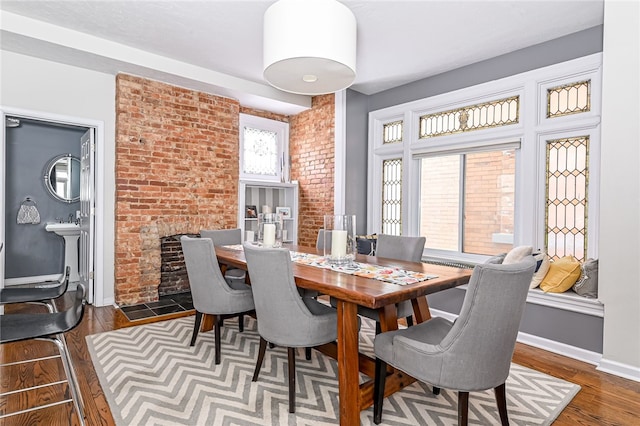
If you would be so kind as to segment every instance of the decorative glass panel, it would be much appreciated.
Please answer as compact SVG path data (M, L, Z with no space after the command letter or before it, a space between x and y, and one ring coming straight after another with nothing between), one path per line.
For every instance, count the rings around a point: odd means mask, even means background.
M278 170L278 146L277 133L272 131L257 129L249 127L244 127L244 134L243 173L250 174L272 176L277 176Z
M421 139L470 131L519 123L519 96L515 96L507 98L447 111L421 116L419 121L420 125L419 136Z
M383 144L386 144L402 142L403 134L403 121L398 121L390 123L384 124L383 129Z
M402 158L383 160L382 203L382 233L393 235L401 235L402 229L401 215L402 197Z
M590 111L590 82L592 81L588 80L575 83L554 87L547 90L547 118L551 118Z
M587 223L588 155L589 136L582 136L573 138L548 140L546 152L547 156L546 191L547 198L546 217L546 245L549 256L553 259L558 259L567 255L572 255L581 261L585 260L585 255L587 247Z

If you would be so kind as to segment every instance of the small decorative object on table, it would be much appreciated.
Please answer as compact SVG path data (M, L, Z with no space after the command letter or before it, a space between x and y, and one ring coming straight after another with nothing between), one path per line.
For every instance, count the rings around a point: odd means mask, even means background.
M325 240L324 249L324 255L330 264L339 266L351 264L354 260L357 246L355 237L356 219L355 215L324 215L324 236Z
M278 248L282 246L283 234L283 226L282 215L275 213L261 213L258 217L258 244L263 247L268 248Z
M291 217L291 211L290 207L276 207L276 213L278 213L282 215L283 219L287 219Z
M246 205L245 216L245 218L257 218L257 210L255 205Z

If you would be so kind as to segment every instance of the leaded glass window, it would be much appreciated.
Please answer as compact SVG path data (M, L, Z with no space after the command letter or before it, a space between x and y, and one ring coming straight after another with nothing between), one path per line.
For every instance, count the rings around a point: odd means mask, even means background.
M382 187L382 233L393 235L402 235L402 223L401 219L402 207L402 158L383 160Z
M553 259L558 259L567 255L572 255L581 261L585 260L585 255L587 248L587 220L588 160L589 136L581 136L572 138L556 139L547 141L546 155L547 159L546 186L547 205L546 210L546 245L549 256Z
M388 144L402 142L403 134L403 121L397 121L389 123L383 125L383 144Z
M446 111L421 116L419 120L419 136L421 139L489 128L515 124L519 122L519 96L506 98Z
M243 173L248 174L271 176L277 176L279 163L278 158L278 136L276 132L248 127L244 127L244 140Z
M547 118L551 118L590 111L591 105L591 81L588 80L555 87L547 89Z

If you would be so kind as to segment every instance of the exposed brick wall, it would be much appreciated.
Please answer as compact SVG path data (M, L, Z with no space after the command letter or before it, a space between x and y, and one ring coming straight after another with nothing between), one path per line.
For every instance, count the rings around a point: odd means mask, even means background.
M334 207L334 166L335 162L334 137L335 100L333 94L313 97L312 102L312 109L290 117L290 153L292 161L291 174L291 179L299 181L299 219L298 244L308 246L315 246L318 229L322 228L324 224L323 215L332 214Z
M120 73L116 80L116 235L115 296L117 304L124 305L157 300L161 274L161 238L181 234L197 234L202 229L217 229L237 227L239 112L291 123L292 178L300 181L300 203L299 244L315 245L317 229L323 227L323 214L333 212L334 128L334 98L332 94L313 98L312 109L293 117L242 107L237 101Z
M129 304L157 300L160 280L160 237L179 234L197 234L202 228L217 229L237 226L238 160L238 133L239 105L237 101L169 85L120 73L116 80L116 232L115 290L116 304Z
M240 113L260 117L277 121L289 122L290 117L284 115L262 110L259 110L242 106L240 106Z
M513 245L491 241L494 233L512 234L514 230L513 209L515 174L515 156L513 151L495 151L470 154L466 156L465 206L464 253L497 254L508 251ZM460 207L459 192L460 155L428 158L428 165L422 167L422 188L430 188L421 200L421 217L426 219L421 222L421 234L427 238L427 247L454 251L458 249L459 211Z

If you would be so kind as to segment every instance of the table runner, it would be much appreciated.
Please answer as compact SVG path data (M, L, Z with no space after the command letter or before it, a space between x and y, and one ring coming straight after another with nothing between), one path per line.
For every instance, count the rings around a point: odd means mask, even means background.
M405 270L398 268L363 263L355 261L348 265L341 266L331 265L324 256L317 255L313 254L290 251L291 258L295 263L327 269L331 269L338 272L374 279L398 285L405 285L425 281L430 279L437 278L437 275ZM241 244L236 245L229 245L223 247L234 250L244 250Z

